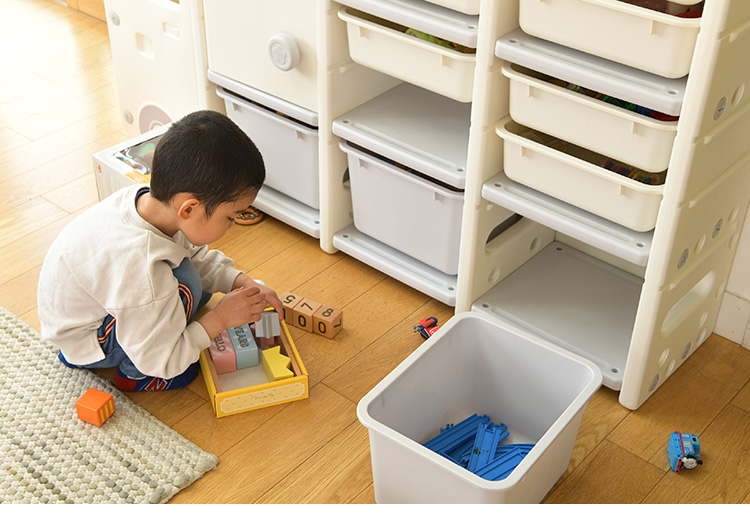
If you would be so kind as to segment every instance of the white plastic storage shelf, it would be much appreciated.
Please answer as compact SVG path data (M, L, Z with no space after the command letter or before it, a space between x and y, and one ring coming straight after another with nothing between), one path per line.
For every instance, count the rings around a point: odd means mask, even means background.
M318 157L319 146L317 113L308 110L210 71L210 80L219 86L216 94L225 101L227 115L253 140L263 156L266 172L266 180L254 203L256 207L314 237L319 237L320 231L319 211L320 207Z
M470 106L409 84L404 83L334 120L332 127L333 133L341 138L340 149L347 154L353 215L353 225L334 235L334 246L450 305L455 303L455 280L458 264L470 114Z
M520 0L520 27L534 36L634 67L622 68L623 76L612 75L614 86L630 88L631 84L678 102L678 109L659 111L679 116L674 133L657 153L669 153L666 179L649 210L629 213L630 221L613 216L614 196L602 212L596 205L601 194L571 175L554 183L551 176L535 181L514 173L536 159L539 152L571 165L570 143L577 131L565 132L565 124L575 125L591 105L569 95L535 73L580 84L602 71L598 66L583 65L589 74L570 78L571 61L560 55L546 57L557 69L540 69L506 54L492 55L482 42L493 38L495 48L508 36L522 35L497 22L510 12L512 2L490 2L481 4L477 69L505 68L503 80L477 75L474 101L485 101L485 109L473 109L456 311L471 309L501 318L598 363L607 386L620 391L620 403L635 410L705 341L714 326L747 207L750 188L750 156L747 127L750 116L750 98L746 93L750 68L738 65L750 51L750 3L733 0L705 0L700 18L684 18L613 0ZM524 216L495 239L487 242L492 226L486 219L497 206ZM528 122L557 152L526 137L526 156L504 146L524 132L513 116ZM683 88L652 88L659 80L640 81L644 72L673 80L688 74ZM536 115L529 115L513 101L516 93L526 94L522 102L538 102ZM604 132L620 121L605 119L585 122ZM591 134L575 142L582 146L606 143ZM600 83L606 93L631 102L639 101ZM647 21L644 31L629 24L632 17ZM694 34L674 37L668 24ZM487 136L496 127L504 136L495 143ZM596 146L596 150L609 157L610 147ZM620 187L624 197L633 196L630 188ZM575 101L577 105L558 106L558 101ZM675 51L684 57L662 59ZM549 100L548 110L540 107L542 99ZM500 95L509 103L490 101ZM641 98L641 106L657 107ZM621 46L612 54L612 41ZM625 163L634 157L622 154Z
M338 15L347 25L349 52L354 61L371 68L462 102L471 102L475 69L475 49L477 45L477 29L478 17L469 15L420 0L343 0ZM415 34L424 34L432 38L419 37Z

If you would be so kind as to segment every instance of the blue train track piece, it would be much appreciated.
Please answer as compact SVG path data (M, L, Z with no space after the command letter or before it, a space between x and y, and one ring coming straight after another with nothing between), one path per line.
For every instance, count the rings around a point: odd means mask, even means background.
M424 446L440 454L449 454L468 440L474 437L479 426L490 421L489 416L481 416L474 414L456 425L448 427L437 436L425 443Z
M508 436L507 426L503 424L497 425L493 423L481 424L477 430L475 439L467 467L468 470L474 472L479 468L484 466L494 459L497 448L500 442Z

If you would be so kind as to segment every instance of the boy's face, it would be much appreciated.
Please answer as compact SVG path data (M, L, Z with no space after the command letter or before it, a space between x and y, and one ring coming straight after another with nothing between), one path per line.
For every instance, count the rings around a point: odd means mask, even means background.
M195 216L191 216L190 222L185 226L183 226L182 230L187 239L195 246L200 246L212 243L218 241L228 230L234 223L235 218L244 211L254 202L257 195L257 191L243 195L235 201L222 203L210 216L207 216L203 204L201 204L196 208Z

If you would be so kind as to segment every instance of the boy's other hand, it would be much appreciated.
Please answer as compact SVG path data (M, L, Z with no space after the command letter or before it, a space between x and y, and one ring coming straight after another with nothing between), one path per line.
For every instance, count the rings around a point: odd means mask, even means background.
M283 320L283 306L276 292L272 289L263 284L257 282L252 279L243 273L240 273L235 280L233 285L233 289L243 287L258 287L261 293L265 295L265 300L266 304L274 309L279 314L279 318Z

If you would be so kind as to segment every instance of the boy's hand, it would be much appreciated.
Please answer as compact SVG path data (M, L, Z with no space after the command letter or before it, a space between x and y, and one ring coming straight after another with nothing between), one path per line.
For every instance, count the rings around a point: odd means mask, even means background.
M249 288L254 287L258 287L265 296L265 300L266 304L274 309L279 314L279 318L283 320L283 306L276 292L268 287L255 281L243 273L240 273L235 280L233 286L234 291L236 288L245 287Z
M254 286L235 289L223 297L214 309L206 313L197 320L206 331L211 340L226 329L257 321L261 318L260 313L266 309L265 295L261 290L262 285L256 284Z

